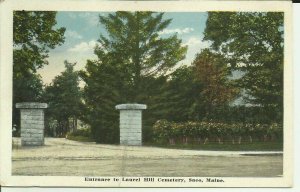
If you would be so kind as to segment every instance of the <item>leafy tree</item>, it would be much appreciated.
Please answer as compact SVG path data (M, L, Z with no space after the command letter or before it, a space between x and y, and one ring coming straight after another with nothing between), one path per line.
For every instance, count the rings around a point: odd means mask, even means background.
M14 107L16 102L36 101L40 101L41 95L43 91L42 88L42 82L40 76L36 74L36 70L47 64L48 51L63 43L64 39L63 35L65 30L64 28L55 29L56 19L55 21L56 12L46 11L15 11L13 14L13 115L13 124L19 124L19 116L18 111Z
M48 63L45 59L49 56L48 55L49 49L55 48L55 46L60 45L64 42L64 36L65 28L54 29L54 27L56 24L56 12L46 11L15 11L13 14L13 34L14 56L14 71L19 72L30 70L35 73L37 69Z
M88 61L86 67L86 71L81 71L80 75L85 84L83 95L84 96L85 106L86 110L83 117L83 121L91 126L91 132L96 142L101 143L117 143L119 139L119 112L114 108L117 104L122 102L119 91L121 88L119 73L114 66L109 63L103 62L96 62Z
M163 13L143 12L117 12L104 16L100 16L100 23L104 26L107 31L107 35L101 34L99 41L100 45L96 46L95 53L98 57L98 61L88 61L85 70L81 72L81 78L85 81L84 96L88 111L86 115L87 123L91 124L92 131L97 141L105 143L114 142L118 142L118 111L114 110L116 104L127 102L143 102L147 105L152 91L149 87L155 84L156 80L166 74L168 70L175 66L180 60L184 59L187 48L181 45L181 40L175 35L164 38L158 34L169 25L171 20L163 20Z
M170 121L181 122L189 120L193 120L198 118L198 111L195 107L195 103L199 100L199 92L202 88L202 84L195 78L194 72L194 68L191 66L183 66L178 68L167 77L169 78L165 78L165 82L155 85L160 88L160 91L155 94L153 100L152 104L154 113L157 119L166 119Z
M283 103L283 65L284 33L283 26L284 18L282 12L210 12L207 20L204 39L212 42L212 48L216 51L224 56L233 69L242 71L244 74L239 80L238 85L246 90L248 96L247 101L252 104L261 106L266 110L270 117L273 116L273 119L282 121Z
M238 89L234 88L231 80L229 80L230 71L227 66L225 60L222 55L216 53L212 53L209 49L203 49L196 57L192 64L194 69L195 77L202 85L201 89L199 91L200 95L196 104L199 110L203 112L200 116L208 118L212 118L217 109L223 106L229 106L227 105L237 97Z
M58 124L58 127L55 133L59 136L63 136L72 129L75 130L77 126L77 120L81 114L81 109L83 106L79 84L79 79L78 72L73 70L75 65L66 61L65 62L65 71L61 73L61 75L55 77L53 81L50 85L45 88L45 97L44 95L46 101L49 105L48 113L48 117L57 120ZM70 120L73 122L70 125Z

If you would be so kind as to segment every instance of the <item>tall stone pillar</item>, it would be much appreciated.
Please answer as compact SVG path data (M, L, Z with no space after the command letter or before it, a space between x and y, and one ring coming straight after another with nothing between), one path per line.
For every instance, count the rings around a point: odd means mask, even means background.
M45 103L23 102L25 103L17 103L15 108L19 108L21 113L21 145L24 146L37 146L44 145L44 109L48 107L49 106Z
M142 104L121 104L116 106L116 109L120 110L120 144L123 145L142 145L142 110L146 109L147 107L146 105Z

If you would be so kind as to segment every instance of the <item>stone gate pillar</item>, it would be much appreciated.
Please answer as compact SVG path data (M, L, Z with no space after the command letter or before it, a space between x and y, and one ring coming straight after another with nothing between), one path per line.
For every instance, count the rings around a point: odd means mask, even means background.
M47 108L47 104L45 103L23 102L25 103L17 103L15 108L19 108L21 113L21 145L24 146L39 146L44 144L44 109Z
M142 145L142 110L146 109L147 107L146 105L142 104L121 104L116 106L116 109L120 110L120 144L123 145Z

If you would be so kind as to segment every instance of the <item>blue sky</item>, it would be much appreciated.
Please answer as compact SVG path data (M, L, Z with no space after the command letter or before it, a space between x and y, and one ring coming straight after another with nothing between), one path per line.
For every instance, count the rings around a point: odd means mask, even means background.
M93 49L97 43L100 34L106 34L105 28L99 22L99 15L106 15L106 12L57 12L57 27L66 27L65 39L65 43L62 45L50 51L48 60L50 64L41 69L37 72L42 76L44 83L49 84L55 76L59 75L64 69L64 60L68 60L70 62L76 62L77 64L75 68L77 70L84 68L87 59L94 59L98 58L93 53ZM205 23L207 19L207 12L169 12L164 14L164 19L172 19L171 23L165 30L161 32L162 37L177 33L179 38L182 39L184 45L188 45L188 51L185 60L181 61L178 65L190 65L194 58L196 53L200 53L200 50L209 46L209 42L203 42L203 32L205 27Z

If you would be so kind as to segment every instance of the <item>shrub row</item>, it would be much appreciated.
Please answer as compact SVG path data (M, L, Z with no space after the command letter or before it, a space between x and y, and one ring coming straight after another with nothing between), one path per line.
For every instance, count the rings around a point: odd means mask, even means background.
M72 132L68 132L66 135L67 140L68 139L72 137L74 138L76 137L80 137L91 138L91 132L90 128L86 128L82 129L78 129Z
M156 141L167 141L171 144L175 144L175 142L188 143L206 143L210 141L216 141L220 143L224 142L229 141L233 143L241 143L243 139L244 142L263 141L282 141L283 135L283 128L282 124L275 123L271 124L261 124L239 123L226 123L204 122L188 122L178 123L170 122L166 120L160 120L155 123L153 127L154 139Z

